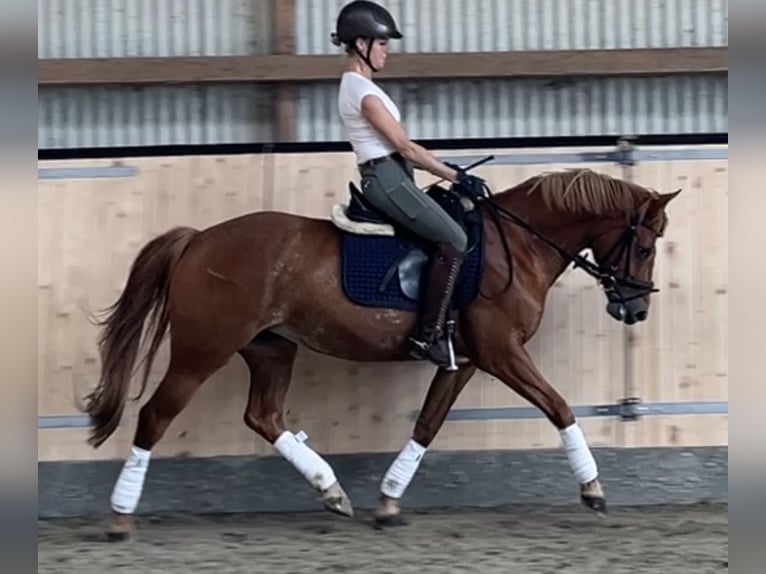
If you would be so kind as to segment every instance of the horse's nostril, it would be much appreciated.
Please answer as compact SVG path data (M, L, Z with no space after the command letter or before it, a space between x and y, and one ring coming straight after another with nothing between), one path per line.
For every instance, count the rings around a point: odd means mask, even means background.
M636 317L638 321L642 321L646 320L648 316L648 312L644 310L643 310L636 313Z

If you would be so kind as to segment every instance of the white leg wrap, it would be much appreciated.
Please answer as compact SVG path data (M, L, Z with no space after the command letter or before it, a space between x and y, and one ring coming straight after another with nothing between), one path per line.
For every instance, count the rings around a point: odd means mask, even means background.
M426 449L415 441L411 439L400 452L385 474L381 484L381 491L385 496L397 499L401 498L418 468Z
M336 477L332 468L322 457L304 443L308 437L301 430L296 437L291 431L284 431L273 444L274 448L302 474L311 485L323 492L336 482Z
M575 477L580 484L584 484L595 480L598 476L597 466L583 433L577 422L560 431L560 433L570 466Z
M124 514L131 514L135 511L141 496L152 452L132 446L112 493L111 502L112 509L116 512Z

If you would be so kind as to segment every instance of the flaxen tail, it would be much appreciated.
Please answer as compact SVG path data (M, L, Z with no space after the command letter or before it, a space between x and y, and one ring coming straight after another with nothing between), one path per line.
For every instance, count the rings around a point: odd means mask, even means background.
M96 448L109 438L119 424L123 413L138 352L146 322L146 338L152 338L145 359L143 376L139 398L145 390L151 367L168 325L168 293L173 270L198 230L186 227L177 227L155 238L143 247L133 262L125 288L116 302L106 310L106 318L96 323L103 328L98 340L101 363L101 378L95 389L85 398L86 404L85 410L90 417L92 427L88 442Z

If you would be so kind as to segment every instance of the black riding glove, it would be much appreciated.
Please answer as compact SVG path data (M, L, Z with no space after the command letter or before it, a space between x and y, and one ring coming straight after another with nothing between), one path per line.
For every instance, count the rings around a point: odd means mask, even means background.
M469 174L462 168L454 164L445 162L445 165L453 169L457 172L457 184L470 198L479 198L485 196L484 184L485 186L485 180L476 176Z

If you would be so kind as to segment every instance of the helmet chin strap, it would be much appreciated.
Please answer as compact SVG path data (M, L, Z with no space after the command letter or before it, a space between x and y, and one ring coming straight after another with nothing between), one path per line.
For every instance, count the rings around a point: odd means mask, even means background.
M356 52L362 59L370 68L374 72L379 71L371 64L370 56L374 41L374 39L370 38L368 40L367 54L363 54L358 48L356 44L354 44L354 49Z

